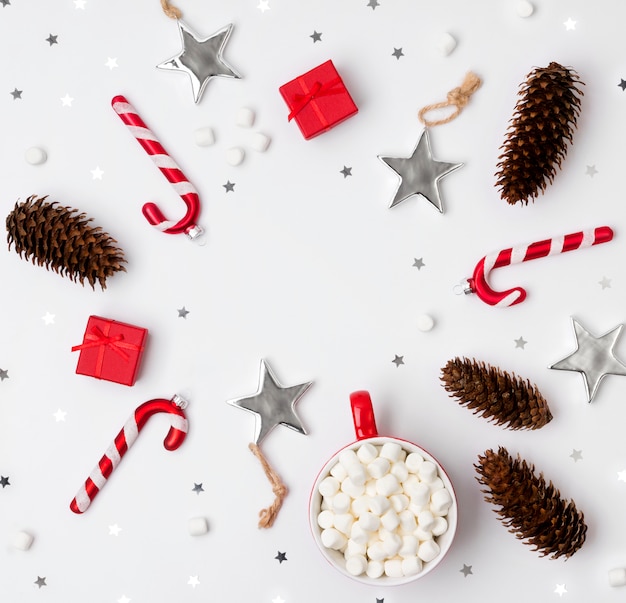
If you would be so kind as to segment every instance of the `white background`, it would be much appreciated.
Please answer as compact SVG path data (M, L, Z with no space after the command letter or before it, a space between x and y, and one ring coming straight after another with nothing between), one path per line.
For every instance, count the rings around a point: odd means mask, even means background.
M625 94L618 85L626 70L620 47L626 8L620 2L538 1L530 19L517 16L515 0L435 1L382 0L374 10L363 0L269 0L269 10L259 10L256 0L179 1L187 25L206 37L230 22L235 26L224 56L243 76L241 80L213 79L196 106L186 76L154 69L181 49L176 23L163 15L158 0L85 0L15 0L0 10L2 213L33 193L82 210L120 242L128 260L127 271L110 278L106 292L90 290L20 259L12 250L1 253L0 366L9 376L0 383L0 473L11 481L0 493L0 597L7 601L244 601L408 603L420 599L483 601L618 601L625 590L608 586L608 570L626 565L623 470L626 378L608 375L592 405L587 403L581 375L547 368L576 349L571 316L598 336L626 321L623 171ZM441 459L456 486L461 520L454 545L439 568L411 585L383 589L360 585L330 568L316 549L307 524L307 500L316 472L336 450L354 439L348 395L359 388L371 391L380 432L414 441ZM587 85L574 142L552 186L529 207L506 205L494 187L497 158L520 85L531 70L555 61L574 68ZM589 528L586 544L569 561L544 559L506 531L482 496L473 467L478 454L501 445L530 461L584 512ZM473 357L530 379L547 398L555 420L537 432L509 432L477 417L448 397L439 380L441 366L456 356ZM441 181L444 215L417 196L388 210L398 180L377 155L409 156L421 131L416 112L458 86L469 69L484 81L459 118L430 132L435 158L465 165ZM257 512L272 501L270 486L247 446L254 436L254 417L225 403L256 391L260 358L267 359L283 385L315 382L296 407L309 435L277 427L261 447L291 491L273 529L257 529ZM524 304L506 309L489 308L475 296L456 296L452 290L487 252L606 224L616 231L611 243L494 272L494 288L524 285L530 294ZM148 225L139 208L153 199L174 219L183 211L182 203L112 110L110 99L124 93L200 192L207 245L199 248L182 236L163 235ZM190 435L176 453L162 448L168 420L155 416L84 516L73 515L67 505L131 412L143 401L179 392L189 397ZM91 313L142 326L150 333L138 383L131 388L74 374L77 357L69 349L80 341ZM359 114L314 140L304 141L278 92L279 85L331 58L359 107ZM237 110L250 106L258 116L252 131L235 126ZM254 129L273 138L266 153L255 153L247 144ZM187 533L188 518L206 516L210 532L196 539ZM209 148L195 145L194 131L204 126L213 127L217 141ZM248 151L243 165L232 167L224 160L227 148L241 145ZM445 31L459 42L451 56L440 56L436 43ZM46 149L48 162L29 166L23 155L32 145ZM20 529L35 535L31 550L19 551L10 545ZM437 323L430 333L416 328L419 315L430 314ZM619 340L615 353L626 360L626 341Z

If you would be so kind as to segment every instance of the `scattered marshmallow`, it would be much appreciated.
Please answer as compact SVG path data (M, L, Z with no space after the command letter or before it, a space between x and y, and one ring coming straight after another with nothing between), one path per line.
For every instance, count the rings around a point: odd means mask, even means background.
M389 499L392 507L395 512L398 513L407 508L409 504L409 497L404 494L396 494L389 497Z
M346 561L346 570L352 575L356 576L360 575L366 571L368 563L366 557L363 555L356 555L349 557Z
M347 471L349 468L351 466L360 464L360 461L356 453L351 449L347 449L340 452L339 457L339 462Z
M351 511L354 516L358 518L363 514L370 511L370 496L359 496L352 501L351 506Z
M245 156L244 150L240 147L232 147L226 151L226 160L229 165L236 166L242 163Z
M382 576L384 572L384 564L380 561L375 561L373 560L368 562L366 573L368 577L376 579Z
M25 551L29 550L34 540L33 535L25 531L18 531L13 537L11 543L14 548Z
M368 474L365 466L359 463L358 465L351 465L348 469L348 475L351 480L355 485L360 486L364 486L368 478Z
M334 476L341 483L347 476L348 478L348 473L344 466L340 463L336 463L330 470L330 475Z
M444 516L436 516L435 519L434 524L432 528L432 534L436 537L441 535L447 531L448 527L448 523Z
M360 446L356 453L358 458L363 464L367 465L377 458L378 454L378 450L375 446L371 444L366 442Z
M432 494L431 499L430 507L432 512L437 515L445 515L450 507L452 503L452 498L448 490L444 488L436 491Z
M336 514L333 519L333 526L338 530L345 535L350 535L352 526L354 522L354 516L350 513L343 513L341 514Z
M408 479L409 475L408 469L406 465L403 461L399 461L392 464L390 472L395 475L399 482L403 482Z
M253 110L247 107L241 107L238 111L236 117L236 125L243 127L250 127L254 124L255 118L255 114Z
M388 459L379 457L374 460L367 466L367 470L370 476L375 479L380 479L389 472L391 466Z
M400 484L398 480L394 474L388 473L376 481L376 487L378 494L388 497L394 494L399 493L400 488Z
M433 540L426 540L419 545L417 555L422 561L427 562L431 561L436 558L440 551L439 545Z
M418 317L417 322L417 328L423 332L427 332L433 329L434 325L434 320L429 314L423 314Z
M321 540L325 547L330 548L334 550L338 550L342 548L347 545L347 540L346 536L334 528L327 528L321 532Z
M403 558L401 564L402 574L405 576L410 576L418 574L422 571L422 563L418 556L410 556L409 557Z
M25 153L25 159L29 164L34 165L39 165L44 163L47 159L47 154L45 150L39 147L30 147Z
M409 557L413 557L417 555L417 550L419 542L416 536L412 534L402 536L402 545L398 552L399 555L404 558Z
M445 32L447 33L442 34L437 44L437 49L442 56L449 56L456 47L457 43L456 39L449 33Z
M367 549L367 554L368 558L374 561L383 561L387 556L384 546L383 542L377 541L370 545Z
M402 561L399 559L391 559L384 562L384 572L386 576L394 578L399 578L403 576L402 567Z
M360 544L365 544L368 542L370 535L368 531L363 528L361 524L357 521L358 522L354 522L351 530L350 537L355 543Z
M349 511L351 504L351 497L344 492L338 492L331 500L332 509L337 513L345 513Z
M434 526L435 522L434 515L429 511L421 511L417 516L417 520L419 528L427 532L430 532Z
M192 536L199 536L208 533L208 520L204 517L195 517L189 519L187 525L189 534Z
M410 473L417 473L421 465L424 461L423 457L417 452L413 452L408 455L405 460L405 463Z
M438 470L436 465L430 461L424 461L421 465L418 471L419 476L422 481L429 483L434 481L438 476Z
M394 557L398 553L402 546L403 542L401 536L393 532L387 532L385 537L383 541L383 548L385 552L387 557Z
M406 453L398 443L392 442L386 442L381 448L380 453L380 457L388 460L392 463L402 460L406 457Z
M362 515L358 520L358 524L365 530L370 532L378 530L380 526L380 517L372 512L367 512Z
M323 510L318 514L317 518L317 522L319 526L323 529L327 529L333 527L334 527L334 521L335 515L332 511L328 510Z
M610 570L608 575L609 579L609 584L614 587L618 586L622 586L626 585L626 568L614 568Z
M363 483L356 483L355 480L350 477L348 477L341 482L341 491L347 494L354 499L359 497L364 494L365 490L365 485L363 479Z
M324 497L331 497L335 495L339 490L340 484L339 480L331 476L327 476L319 485L319 490L320 494Z
M392 531L396 529L400 523L398 515L394 510L390 509L381 516L381 525L387 530Z
M517 4L517 13L521 18L526 18L532 15L534 11L534 7L532 3L527 0L519 0Z
M344 552L346 559L352 556L357 555L366 555L367 547L365 543L358 543L354 541L354 540L350 538L347 543L346 548Z
M199 146L210 146L214 144L215 140L215 136L212 128L208 126L196 129L194 135L196 144Z
M389 509L391 504L388 498L381 495L376 496L368 498L371 512L379 516L381 516Z
M267 135L261 132L254 132L251 137L249 144L254 150L258 152L262 152L266 151L270 144L271 138Z

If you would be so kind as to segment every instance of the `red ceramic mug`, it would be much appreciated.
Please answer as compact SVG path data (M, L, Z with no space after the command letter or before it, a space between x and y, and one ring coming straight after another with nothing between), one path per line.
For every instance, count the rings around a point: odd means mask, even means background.
M456 529L458 516L456 495L450 479L440 463L429 453L412 442L378 434L370 394L366 391L357 391L350 395L356 441L346 446L333 455L320 471L313 486L309 503L309 520L314 539L322 554L330 564L345 575L367 584L378 585L402 585L422 577L434 569L442 560L452 544ZM431 538L435 543L426 544L422 555L426 560L413 560L410 551L415 539L419 548L423 542L418 537L428 538L428 530L412 532L406 528L413 512L416 516L416 524L420 528L416 506L411 503L411 514L401 509L406 500L416 501L408 495L416 492L415 479L410 477L418 471L414 467L420 457L429 464L422 467L436 473L434 480L427 482L418 477L417 481L430 487L429 493L435 489L448 491L450 501L446 511L437 510L436 517L443 517L448 526L442 534L432 528ZM404 477L408 463L413 466L408 477L414 481L409 487L407 479L398 482L398 488L388 495L373 491L376 484L372 484L374 467L363 463L367 474L365 487L369 492L370 513L363 512L363 505L367 504L368 494L358 495L360 486L344 484L341 479L346 470L338 465L355 458L363 458L374 453L374 448L380 455L392 450L399 453L405 468L395 465L393 472ZM344 488L351 492L349 510L333 508L335 495L328 496L329 483L334 483L331 476L340 483L341 505L346 503ZM385 511L379 518L382 530L364 535L360 524L374 522L370 527L374 528L377 521L372 510ZM386 489L388 485L390 471L381 480L380 490ZM388 546L389 555L382 560L376 552ZM394 554L393 541L402 540L402 549ZM392 530L395 521L394 512L403 522ZM363 468L353 465L350 470L362 474ZM448 497L441 491L436 497L439 501ZM378 535L389 542L380 544L376 542ZM369 566L358 574L364 562ZM379 575L382 564L387 570ZM322 482L326 496L320 492ZM333 541L331 549L328 545L329 539ZM431 502L433 494L427 494ZM367 536L368 543L362 543ZM390 468L395 462L389 461Z

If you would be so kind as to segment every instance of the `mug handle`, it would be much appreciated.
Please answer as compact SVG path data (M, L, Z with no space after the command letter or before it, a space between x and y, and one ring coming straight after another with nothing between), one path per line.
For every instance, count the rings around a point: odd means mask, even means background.
M357 440L360 440L378 436L371 398L368 391L360 390L350 394L350 400L354 426Z

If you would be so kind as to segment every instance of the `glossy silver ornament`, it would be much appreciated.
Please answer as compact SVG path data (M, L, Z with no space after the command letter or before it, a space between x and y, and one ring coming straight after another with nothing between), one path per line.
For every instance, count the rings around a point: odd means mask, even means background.
M394 197L389 207L391 208L414 195L420 195L427 199L442 214L444 210L439 190L439 180L446 175L462 166L462 163L452 163L435 160L432 154L428 128L425 127L411 156L406 158L401 157L379 156L380 160L390 167L400 178L400 182Z
M601 381L607 374L626 376L626 365L616 358L613 351L624 325L620 324L604 335L597 337L593 335L578 322L572 318L577 344L577 348L573 353L550 367L552 369L574 371L581 373L584 379L585 386L588 402L592 402L598 390Z
M223 51L234 26L229 24L207 38L202 39L185 24L178 19L178 25L182 41L183 48L179 54L156 66L160 69L186 73L190 77L194 99L197 104L201 98L205 88L211 78L218 76L238 79L242 77L229 65L223 60Z
M228 403L256 414L254 443L258 445L274 427L280 424L306 435L306 431L295 411L295 405L312 384L312 382L305 383L289 387L283 387L277 380L266 361L262 359L260 369L259 384L257 392L251 396L238 398L228 401Z

